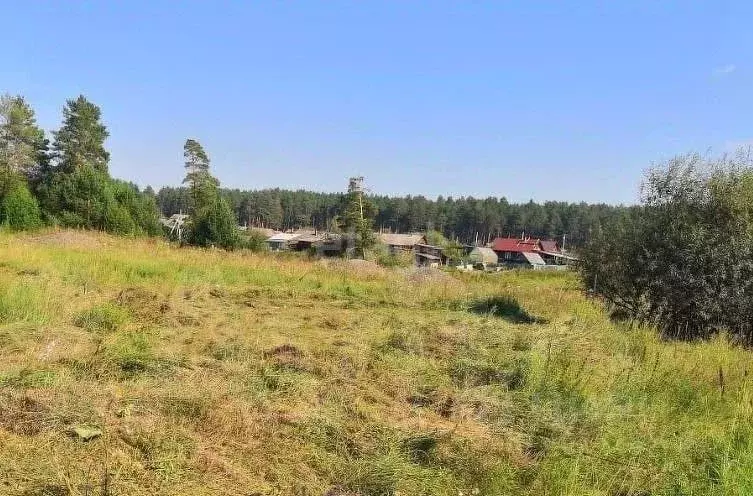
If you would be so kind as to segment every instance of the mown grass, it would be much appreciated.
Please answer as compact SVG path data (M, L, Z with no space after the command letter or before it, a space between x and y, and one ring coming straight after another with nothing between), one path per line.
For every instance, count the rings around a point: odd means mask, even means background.
M585 300L572 274L509 273L454 275L249 254L174 248L161 242L66 231L21 235L0 235L0 493L24 495L164 494L297 495L435 495L482 494L649 495L750 494L753 490L753 401L749 369L753 355L720 337L711 342L687 343L660 341L652 330L612 323L595 302ZM70 434L76 425L99 428L103 435L86 443Z

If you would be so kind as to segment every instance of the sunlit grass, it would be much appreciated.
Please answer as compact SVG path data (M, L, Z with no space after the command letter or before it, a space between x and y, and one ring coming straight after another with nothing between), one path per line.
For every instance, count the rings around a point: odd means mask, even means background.
M99 234L64 231L0 236L0 470L7 494L229 494L380 494L427 495L490 494L612 495L745 494L753 493L753 400L750 375L751 352L730 345L722 335L709 343L662 342L651 329L609 322L596 302L585 299L573 274L547 273L453 274L312 261L297 257L175 248L161 241L118 238ZM69 434L75 425L95 425L103 436L85 443Z

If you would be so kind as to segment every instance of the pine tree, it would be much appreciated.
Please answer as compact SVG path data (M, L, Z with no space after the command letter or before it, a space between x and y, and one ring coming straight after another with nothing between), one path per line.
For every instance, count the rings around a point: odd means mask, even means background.
M191 198L191 222L187 239L191 244L202 246L217 246L227 249L233 249L237 247L239 239L238 237L236 217L226 201L220 196L219 187L219 181L210 174L210 162L208 156L199 142L192 139L187 139L184 146L184 153L186 176L183 182L188 184Z
M199 211L211 205L218 194L217 190L219 185L218 180L209 173L210 161L208 156L199 142L193 139L187 139L184 145L184 155L186 174L183 183L188 185L190 191L191 201L190 209L192 213Z
M45 138L43 130L37 126L34 111L22 96L2 95L0 99L0 166L5 172L35 180L45 170L48 163L48 142Z
M358 256L365 256L367 250L373 247L376 242L376 238L373 231L373 220L375 209L373 205L368 199L364 197L363 177L350 177L349 182L348 191L346 196L341 228L345 231L349 232L355 235L355 251Z
M108 173L108 164L110 155L105 148L104 143L109 134L106 128L101 122L101 109L81 95L76 100L68 100L63 110L63 124L59 131L54 132L53 155L56 160L58 169L65 172L71 172L86 166L91 167L100 172Z

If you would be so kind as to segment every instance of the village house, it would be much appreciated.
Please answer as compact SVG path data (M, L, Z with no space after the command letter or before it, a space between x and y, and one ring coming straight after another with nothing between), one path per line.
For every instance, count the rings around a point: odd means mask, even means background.
M317 246L324 240L324 236L320 234L308 233L304 233L296 236L288 241L288 245L292 250L299 251L306 251L312 248Z
M546 267L546 261L541 257L542 247L541 240L530 238L496 238L492 243L491 248L497 255L500 263L511 266L525 267L535 269L540 269Z
M441 247L420 243L415 245L414 250L415 250L416 264L425 267L439 267L443 262L443 255Z
M536 269L545 268L557 268L557 266L563 266L577 260L573 257L563 253L558 243L553 240L543 240L532 238L496 238L491 245L491 249L499 256L499 263L528 267Z
M287 250L289 247L289 242L298 236L298 235L294 233L290 233L278 232L269 237L266 242L268 246L271 251L276 251Z
M534 253L542 251L541 241L537 239L527 238L503 238L499 237L494 239L491 245L491 249L498 255L499 263L512 264L522 264L524 265L529 263L528 258L523 254L528 253Z
M396 254L400 252L407 252L414 251L417 244L426 244L426 237L422 234L418 233L412 234L398 234L378 233L377 238L379 241L388 247L391 254Z

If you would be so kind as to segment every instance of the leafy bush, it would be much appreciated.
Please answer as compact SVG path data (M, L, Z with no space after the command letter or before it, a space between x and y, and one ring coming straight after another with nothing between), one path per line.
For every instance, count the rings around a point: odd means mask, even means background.
M59 171L50 175L39 187L39 195L45 215L50 219L65 226L99 229L121 234L158 234L160 230L156 205L153 197L140 193L134 185L110 178L107 173L88 166L82 166L70 172Z
M753 158L748 154L740 153L734 157L710 160L697 155L680 156L649 173L643 187L642 205L637 207L596 235L582 253L582 276L585 284L613 308L615 316L630 318L657 325L665 336L684 339L705 338L724 330L745 343L753 343Z
M263 233L253 229L248 231L246 235L242 239L240 243L240 247L247 249L254 252L258 252L266 250L268 246L266 242L267 236Z
M399 251L395 253L392 253L387 246L381 243L377 243L372 248L370 253L379 265L387 267L409 267L414 265L415 259L413 252L407 251Z
M218 246L230 250L237 248L240 242L235 217L225 200L217 196L213 202L207 207L197 212L196 216L190 228L189 240L191 244L207 247L212 246Z
M22 230L38 228L41 224L41 218L39 206L36 200L32 195L25 183L21 181L15 181L10 187L0 203L0 223L7 226L13 230Z

